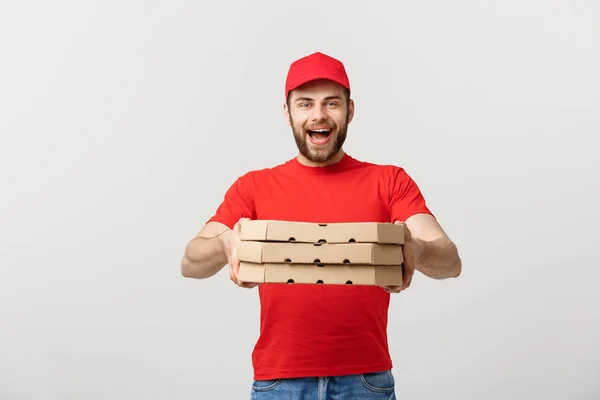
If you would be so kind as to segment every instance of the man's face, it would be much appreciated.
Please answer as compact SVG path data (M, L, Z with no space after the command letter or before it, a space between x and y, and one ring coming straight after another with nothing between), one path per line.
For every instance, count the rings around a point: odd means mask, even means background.
M327 164L340 150L346 138L347 128L353 117L354 107L352 100L348 101L343 87L331 81L325 80L316 80L301 86L292 91L289 102L284 109L285 115L292 129L297 146L301 154L312 163L321 164Z

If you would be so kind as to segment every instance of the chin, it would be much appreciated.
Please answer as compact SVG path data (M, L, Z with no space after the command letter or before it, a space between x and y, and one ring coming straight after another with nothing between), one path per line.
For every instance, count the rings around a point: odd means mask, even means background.
M306 155L309 160L316 163L322 163L330 161L330 160L336 155L329 150L331 149L326 149L328 150L323 149L323 151L313 151L309 150L309 152L308 156Z

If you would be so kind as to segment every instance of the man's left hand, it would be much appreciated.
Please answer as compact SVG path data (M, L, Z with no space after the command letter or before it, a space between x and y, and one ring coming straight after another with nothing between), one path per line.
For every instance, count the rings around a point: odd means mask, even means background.
M411 235L410 231L406 225L404 227L404 244L402 245L403 249L403 257L404 261L402 266L403 274L403 282L402 286L385 286L384 289L389 293L398 293L406 289L410 286L415 269L414 260L414 248L416 244ZM395 221L394 224L400 224L400 221Z

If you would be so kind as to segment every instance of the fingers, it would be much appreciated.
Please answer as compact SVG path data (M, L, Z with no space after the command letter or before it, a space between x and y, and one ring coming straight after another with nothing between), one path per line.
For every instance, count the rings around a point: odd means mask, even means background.
M404 265L403 268L403 280L402 285L388 286L384 286L384 289L389 293L400 293L400 292L409 288L411 284L412 280L413 274L405 270Z
M234 259L230 264L230 278L234 283L238 284L238 278L240 262L236 259Z
M240 266L240 261L238 260L234 260L230 265L230 280L235 284L240 287L249 289L257 286L258 284L259 283L247 282L243 282L238 279L239 270Z
M403 278L402 285L391 286L387 286L383 287L386 292L391 293L399 293L404 290L410 287L414 270L410 267L412 261L411 258L410 250L406 250L409 252L408 257L405 253L405 262L402 266L403 274ZM407 238L410 238L410 233L407 228L405 231L405 245ZM403 222L395 219L394 224L402 224ZM407 246L403 246L403 250L405 250ZM408 263L410 265L405 265Z
M414 271L410 268L407 268L407 264L403 264L401 268L402 268L402 284L400 285L382 286L389 293L399 293L404 290L410 287L411 282Z
M409 261L404 263L402 267L403 273L403 277L402 290L406 289L410 286L414 272L414 270L411 265Z
M237 274L234 273L233 266L230 264L229 272L230 278L231 281L237 284Z
M257 286L258 284L259 283L248 282L244 282L240 281L235 277L234 276L231 280L233 281L233 283L240 287L249 289Z
M403 290L402 287L403 286L385 286L384 289L389 293L399 293Z
M384 286L383 288L389 293L399 293L406 289L410 287L411 281L410 277L405 283L404 281L402 285L398 286Z
M412 279L412 274L405 274L405 275L403 278L403 282L402 289L400 290L404 290L410 287Z

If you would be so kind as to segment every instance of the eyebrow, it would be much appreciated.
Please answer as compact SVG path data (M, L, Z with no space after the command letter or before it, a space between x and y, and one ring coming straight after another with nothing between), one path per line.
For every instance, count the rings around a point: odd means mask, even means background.
M324 98L324 101L332 100L337 99L335 100L340 100L341 98L341 96L337 95L331 95L333 96L328 96ZM307 97L300 97L296 99L295 98L295 102L302 101L313 101L314 99Z

